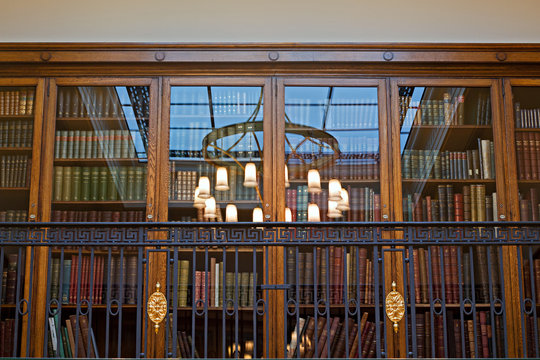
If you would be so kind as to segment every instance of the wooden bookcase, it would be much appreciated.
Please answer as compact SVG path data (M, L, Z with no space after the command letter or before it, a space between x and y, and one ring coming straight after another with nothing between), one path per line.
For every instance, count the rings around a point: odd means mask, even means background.
M292 114L290 89L312 91L335 89L373 89L377 105L376 126L366 129L353 123L346 124L346 129L376 139L378 155L378 179L348 181L351 188L369 187L380 196L381 221L407 221L403 198L437 197L439 185L451 185L454 195L475 184L490 194L496 193L497 221L524 220L519 208L539 183L540 177L520 178L520 154L515 142L527 134L538 134L539 123L532 129L516 128L515 106L518 101L523 109L538 109L540 104L531 94L540 93L540 45L450 45L418 44L396 45L316 45L282 44L254 45L189 45L5 44L0 46L0 92L6 87L34 88L36 96L34 105L32 149L0 149L1 154L26 150L32 159L29 184L22 189L0 190L3 199L15 197L28 212L28 221L52 221L55 210L122 210L128 205L143 211L145 221L180 221L197 216L190 207L191 199L170 199L171 160L176 166L196 171L203 158L174 155L182 136L171 137L171 127L187 119L174 109L183 89L211 90L225 88L237 93L247 88L260 90L263 110L258 114L263 145L259 184L262 188L260 202L265 221L284 221L287 202L284 165L288 156L286 114ZM145 89L147 136L143 163L147 170L145 196L134 200L105 200L83 201L71 198L55 199L54 188L55 166L128 168L141 161L114 155L106 158L55 158L56 131L129 130L111 113L93 114L91 109L68 115L59 112L61 102L66 103L66 93L74 89L80 94L90 94L117 87ZM428 138L438 138L438 150L464 153L478 149L477 138L493 143L493 176L477 179L461 175L442 180L425 173L419 178L403 174L404 150L431 150ZM23 322L20 356L41 356L43 348L45 309L47 249L28 249L36 253L34 270L26 263L26 275L33 271L33 283L26 279L24 291L35 295L31 316ZM508 247L503 253L506 311L509 356L522 356L522 330L518 280L521 276L516 250ZM262 335L270 341L269 357L284 357L284 350L277 345L285 337L282 314L283 297L269 291L268 333ZM284 248L260 249L269 255L263 269L269 271L271 284L284 284ZM165 282L166 258L155 255L148 264L148 283ZM445 123L445 103L459 107L459 96L465 97L465 121ZM386 280L401 278L401 257L396 256L386 261ZM407 339L402 331L389 345L389 356L403 357ZM150 336L147 357L162 357L165 338ZM258 201L242 200L245 209L240 209L240 217L249 221L251 209ZM26 353L28 319L31 323L30 336L36 340ZM292 189L306 185L306 179L291 180ZM482 111L485 122L468 121ZM430 100L427 106L410 102ZM433 113L423 118L415 113ZM219 100L226 106L231 99ZM466 102L472 98L476 107ZM413 141L401 143L407 137ZM484 150L492 145L486 142Z

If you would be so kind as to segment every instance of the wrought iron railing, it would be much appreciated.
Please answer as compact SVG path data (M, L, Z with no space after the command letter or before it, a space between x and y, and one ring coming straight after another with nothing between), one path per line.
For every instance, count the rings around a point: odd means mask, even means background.
M165 340L163 357L259 357L283 354L287 357L384 357L398 350L390 350L394 336L406 338L400 357L508 357L510 353L508 338L514 335L526 357L539 357L537 302L540 297L540 257L536 250L540 234L539 223L388 223L233 223L17 223L0 225L0 267L3 271L0 304L0 356L18 356L31 354L35 328L45 328L44 356L53 357L148 357L149 338L161 330ZM511 304L519 306L519 323L523 334L521 338L509 330ZM158 272L165 283L157 285L150 282L150 271ZM518 281L519 294L509 295L510 281Z

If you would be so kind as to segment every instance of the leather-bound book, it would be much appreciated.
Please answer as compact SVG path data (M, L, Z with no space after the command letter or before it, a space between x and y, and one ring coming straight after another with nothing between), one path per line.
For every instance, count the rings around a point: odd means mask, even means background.
M317 319L317 326L314 332L308 340L306 350L303 357L306 358L312 358L316 356L315 351L319 351L321 345L319 340L321 336L326 323L326 317L322 316Z
M293 282L297 283L295 297L299 303L303 303L304 296L303 291L304 293L304 287L305 265L305 253L301 252L295 252L297 259L295 262L295 267L298 263L298 273Z
M447 214L448 214L447 197L446 190L446 186L444 185L438 185L437 190L438 188L438 195L440 215L440 221L448 221Z
M72 349L77 348L77 358L83 358L87 357L86 348L85 350L84 342L80 325L80 319L82 315L79 315L79 324L77 321L77 315L69 315L69 323L65 322L68 324L68 332L71 327L73 339ZM70 336L70 344L71 342L71 334Z
M485 311L479 311L478 314L481 336L482 342L481 340L482 356L484 358L489 358L490 356L488 337L487 320L487 312ZM480 348L479 351L480 353Z
M290 246L287 250L287 283L293 287L288 292L288 299L296 299L296 291L295 287L296 283L296 254L295 249Z
M522 144L523 159L524 167L524 176L522 179L528 180L532 179L531 172L532 171L531 156L530 145L528 136L526 133L522 133L522 140L521 138Z
M128 304L136 304L136 299L137 277L137 256L133 255L127 256L126 274L125 297L125 302Z
M536 132L532 134L531 133L532 140L534 144L534 148L535 150L537 163L536 167L537 171L536 179L540 179L540 133Z
M416 286L420 288L420 299L419 303L423 303L424 304L429 303L428 280L427 265L426 250L423 248L418 248L418 258L419 278L419 282Z
M442 281L441 277L440 256L440 249L437 247L430 247L431 257L431 261L432 283L432 289L433 299L442 299L441 286Z
M209 301L208 306L213 307L211 306L216 306L215 301L215 289L216 285L215 278L215 273L216 259L215 257L211 257L210 262L210 269L209 274L210 272L209 283L209 297L210 297Z
M416 313L416 335L417 357L420 358L424 358L426 357L425 352L425 345L424 341L425 331L425 318L423 313ZM412 333L410 336L412 337Z
M329 334L333 325L335 321L339 321L339 318L334 318L329 320L329 323L325 324L322 329L320 337L319 337L317 358L322 358L323 356L323 350L326 349L327 345L326 345Z
M533 263L534 275L534 280L536 299L536 303L540 302L540 259L534 259Z
M414 249L413 252L413 270L414 272L413 277L415 286L414 291L415 289L415 301L417 304L421 302L421 296L420 275L420 265L419 260L418 249Z
M515 134L516 142L516 149L517 167L518 179L525 179L525 161L523 143L523 133L517 133Z
M82 340L84 348L87 350L88 357L91 358L96 358L95 353L91 343L91 338L89 344L89 328L88 319L86 315L80 315L79 317L80 327L82 338L80 341Z
M538 208L538 200L537 189L532 187L529 191L530 202L531 206L531 220L534 221L539 221L540 218Z
M461 321L458 319L453 319L453 325L452 323L455 345L455 356L458 358L462 358L464 355L462 351L462 346L461 325Z
M485 185L477 185L476 200L477 209L478 221L486 221L485 197Z
M441 315L434 315L434 325L435 329L434 333L435 339L436 357L441 358L445 357L444 331L444 326L443 319Z
M454 303L459 303L459 285L458 262L458 252L461 250L456 246L450 246L450 258L449 258L451 266L450 265L451 273L451 279L450 284Z
M7 259L7 271L6 302L8 304L15 304L17 296L16 297L17 285L17 278L18 256L17 252L13 254L8 254Z
M454 201L454 221L464 221L464 199L463 194L459 193L455 193L453 201Z
M524 135L529 138L528 139L531 165L531 179L535 180L538 179L538 156L536 147L535 134L533 133L525 133Z
M309 252L305 254L305 264L303 284L303 302L306 304L312 304L314 299L313 280L313 253Z
M367 322L366 325L366 331L365 336L363 333L361 344L361 357L365 359L368 355L370 350L371 343L377 339L374 340L375 336L375 329L376 325L375 324L371 322Z
M443 256L441 259L444 263L443 267L444 269L444 285L445 287L444 292L446 303L451 304L455 302L453 296L452 285L452 273L450 257L450 246L443 246Z
M454 205L453 186L447 183L446 188L446 198L447 214L447 218L446 216L447 221L455 221Z
M489 282L488 278L487 265L486 248L478 246L474 247L475 259L475 280L476 292L477 296L476 298L477 302L485 303L489 303Z

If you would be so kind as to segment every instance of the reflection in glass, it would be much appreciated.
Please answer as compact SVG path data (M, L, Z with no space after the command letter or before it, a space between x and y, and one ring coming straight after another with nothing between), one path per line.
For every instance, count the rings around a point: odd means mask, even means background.
M170 162L169 187L169 219L175 221L221 221L233 212L225 212L226 204L235 204L237 211L237 221L252 221L253 209L262 203L262 195L263 107L263 89L259 87L193 86L173 86L171 90L169 158ZM198 188L198 196L203 199L213 196L215 200L215 210L209 209L215 212L215 217L205 216L207 210L199 207L199 202L194 198L196 185Z
M495 157L494 152L490 93L489 88L404 87L400 87L401 158L403 186L403 213L405 221L492 221L497 219L497 197L495 185Z
M52 221L143 221L146 195L146 187L149 111L149 88L144 86L66 86L58 88L56 122L56 134L54 152L54 159Z
M525 221L539 221L539 217L540 205L538 195L540 185L540 88L536 87L513 87L515 130L515 136L518 186L519 192L520 220Z
M379 168L380 164L379 151L378 111L377 88L345 87L299 87L291 86L285 88L285 152L290 186L286 190L286 206L290 209L293 221L309 221L309 204L318 204L321 221L376 221L380 220ZM342 189L351 197L346 207L344 201L338 208ZM334 205L328 201L337 201Z

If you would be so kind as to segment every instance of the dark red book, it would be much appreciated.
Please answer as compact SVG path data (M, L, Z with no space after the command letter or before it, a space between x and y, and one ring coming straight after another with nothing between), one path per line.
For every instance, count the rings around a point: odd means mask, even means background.
M537 151L536 147L535 134L531 133L528 133L529 145L530 156L531 162L531 178L534 179L538 179L538 160Z
M523 179L529 180L532 178L531 175L531 168L532 170L531 161L531 156L529 139L527 135L528 134L523 133L522 136L522 144L524 163L524 177Z
M76 289L78 268L77 264L78 260L78 256L74 255L72 255L71 270L70 276L69 291L69 303L73 304L74 303L76 302Z
M488 340L487 321L487 313L484 311L479 311L479 320L481 336L482 341L481 342L481 352L479 348L479 352L484 356L481 357L485 358L489 358L489 344Z
M454 303L459 303L459 285L458 262L458 252L459 250L457 246L450 246L450 253L451 275L451 279L450 283L453 297Z
M534 135L534 140L535 148L537 163L537 179L540 179L540 133L536 132L535 133L531 135Z
M444 263L444 279L445 293L445 297L446 303L454 303L453 294L451 287L452 278L451 274L450 251L450 246L443 246L443 255L442 260Z

